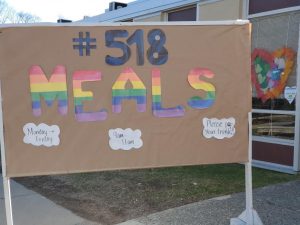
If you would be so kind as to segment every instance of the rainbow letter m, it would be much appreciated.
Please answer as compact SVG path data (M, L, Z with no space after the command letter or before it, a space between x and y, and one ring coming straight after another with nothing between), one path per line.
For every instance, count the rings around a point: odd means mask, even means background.
M40 66L31 66L29 73L30 83L30 88L32 101L32 105L33 115L38 116L42 115L41 106L41 97L43 97L47 105L47 106L51 106L56 98L58 99L58 112L62 115L66 115L68 110L68 101L67 90L66 75L66 71L65 67L60 65L56 66L49 80L47 78Z

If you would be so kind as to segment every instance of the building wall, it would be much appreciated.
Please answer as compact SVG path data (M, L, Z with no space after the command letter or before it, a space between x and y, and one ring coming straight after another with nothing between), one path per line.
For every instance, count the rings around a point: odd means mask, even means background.
M137 1L130 3L127 7L112 11L107 12L96 16L87 18L79 22L115 22L128 21L132 20L138 22L145 22L168 21L168 17L166 15L169 13L175 12L178 10L183 10L198 5L196 12L197 16L197 20L203 21L208 20L230 20L241 19L243 15L243 6L246 2L246 0L165 0L163 1L150 0L146 1Z
M158 22L162 21L162 14L157 14L159 15L155 14L157 15L148 16L150 17L146 16L135 18L134 17L134 22Z
M230 20L241 19L243 14L243 0L221 0L219 1L215 1L199 4L199 20L201 21L214 20Z
M200 3L198 8L199 18L197 18L201 21L214 20L230 20L241 19L243 14L243 0L220 0L216 1L210 0L210 1L202 3ZM158 15L157 14L152 16L141 16L143 17L134 18L134 22L150 22L167 21L168 16L164 17L164 14L166 14L178 11L182 11L186 10L186 6L182 7L179 7L174 10L162 12Z
M296 51L298 50L299 25L300 17L300 0L210 0L166 0L162 1L152 0L134 2L126 8L106 13L90 19L92 21L120 21L126 19L132 19L136 22L145 22L166 21L170 20L177 21L191 21L191 15L193 15L193 19L201 21L226 20L233 20L245 18L251 19L252 25L252 49L257 48L266 50L271 52L286 45ZM283 94L275 99L264 102L258 97L254 87L252 100L253 106L253 158L259 167L273 169L288 172L300 171L300 152L299 148L300 144L299 137L300 130L299 126L300 122L300 102L298 98L297 110L295 101L291 104L285 99ZM296 86L298 73L295 66L287 81L287 86ZM186 12L194 6L196 10ZM250 16L247 12L249 2ZM296 7L289 8L291 5ZM299 89L297 94L300 94Z

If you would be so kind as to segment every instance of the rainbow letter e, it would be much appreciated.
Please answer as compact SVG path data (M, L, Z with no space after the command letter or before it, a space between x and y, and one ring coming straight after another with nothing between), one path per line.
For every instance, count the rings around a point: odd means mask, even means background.
M64 66L59 65L55 67L54 71L49 80L47 78L40 66L35 65L30 68L29 72L30 84L30 88L32 101L32 105L33 115L38 116L42 115L41 106L41 97L43 97L47 105L47 106L51 106L56 98L58 99L58 112L62 115L66 115L68 110L68 100L67 91L66 74L66 70Z
M184 112L184 107L180 105L172 108L163 108L162 105L161 89L161 85L160 70L158 69L153 69L152 72L152 108L153 114L157 117L180 117L184 116L185 110Z
M105 120L107 117L107 110L103 109L97 112L84 112L83 107L83 101L85 101L89 100L89 101L93 100L93 93L89 91L83 91L82 88L82 82L91 81L96 81L101 80L101 73L97 71L75 71L73 75L73 90L75 109L75 114L76 120L80 122L97 121Z
M202 68L196 68L191 70L188 76L188 81L193 88L197 90L202 90L206 91L206 96L203 98L196 96L193 97L188 100L188 105L193 108L198 109L203 109L208 108L214 104L216 96L215 86L210 83L203 81L199 79L202 75L203 76L210 79L214 77L214 76L213 72L208 69Z
M140 79L136 74L131 68L126 68L120 75L117 80L114 84L112 88L112 111L115 113L120 113L122 109L122 105L121 104L124 99L132 99L136 100L137 104L137 111L140 112L145 112L146 110L146 88L142 81ZM129 81L132 85L133 89L126 89L126 83Z

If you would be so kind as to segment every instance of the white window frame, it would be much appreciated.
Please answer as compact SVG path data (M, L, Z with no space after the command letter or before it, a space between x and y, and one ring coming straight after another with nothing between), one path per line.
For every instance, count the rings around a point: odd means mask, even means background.
M295 111L273 110L269 110L253 109L251 113L263 113L276 114L295 115L295 126L294 139L293 141L279 138L257 136L253 136L253 140L262 142L278 144L292 146L294 146L293 157L294 162L292 167L293 171L300 171L300 112L300 54L297 54L297 73L296 71L297 78L296 82L297 90L295 106ZM248 19L262 17L283 13L296 11L300 11L300 6L292 7L270 11L254 14L249 15L249 0L244 0L243 15L246 15L247 20ZM270 168L272 169L277 168L282 168L277 170L285 172L287 168L284 169L282 165L276 164L270 167L270 163L264 162L259 162L259 167ZM298 53L300 53L300 27L299 29ZM266 166L260 166L264 163Z

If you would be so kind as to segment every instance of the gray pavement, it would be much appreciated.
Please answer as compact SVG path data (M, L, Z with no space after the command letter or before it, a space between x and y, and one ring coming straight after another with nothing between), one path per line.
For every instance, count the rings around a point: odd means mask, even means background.
M11 182L12 200L13 213L14 221L14 225L99 225L96 223L91 222L79 217L68 210L65 209L33 191L29 190L23 186L13 181ZM0 179L0 225L6 225L5 207L4 200L3 184L2 175L0 174L1 178Z
M237 217L245 208L245 193L239 193L231 195L198 202L180 207L167 210L118 224L120 225L229 225L230 218ZM100 225L86 220L77 216L71 212L59 206L42 196L34 192L15 182L12 182L13 208L15 225ZM265 225L300 225L300 180L261 188L254 190L254 207L257 211ZM0 178L0 225L6 225L3 193L2 178Z
M245 193L239 193L229 196L225 196L195 203L153 214L132 220L119 224L120 225L230 225L230 219L238 216L245 208ZM292 182L260 188L254 190L254 207L265 225L300 225L300 181L294 181Z

